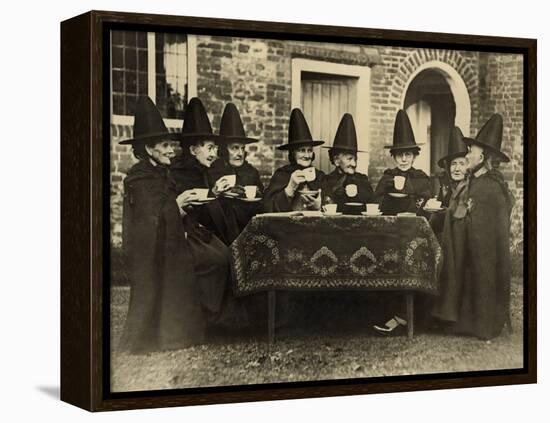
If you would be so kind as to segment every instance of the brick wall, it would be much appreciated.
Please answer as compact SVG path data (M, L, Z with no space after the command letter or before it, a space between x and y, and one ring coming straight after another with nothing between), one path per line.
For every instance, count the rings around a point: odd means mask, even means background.
M475 52L346 45L334 45L306 42L250 39L212 36L198 36L197 41L197 91L209 114L214 130L217 131L225 103L233 101L239 110L248 135L258 138L260 142L248 146L248 161L259 169L263 179L267 183L274 170L288 161L285 154L274 147L286 142L291 104L291 59L297 57L371 67L370 98L370 124L369 131L370 157L369 176L373 184L377 183L383 170L390 165L387 153L382 147L391 142L395 114L401 105L407 83L417 68L428 61L438 61L454 68L465 83L471 102L471 124L470 134L474 135L487 118L494 112L502 113L505 120L504 149L514 157L512 163L502 165L502 170L516 196L522 199L523 183L521 148L523 143L522 88L523 79L521 56L488 54ZM122 179L134 161L128 148L114 145L116 141L131 136L131 128L112 125L111 205L112 215L112 241L114 245L120 245L120 230ZM513 246L521 241L521 207L516 207L513 218L514 237Z

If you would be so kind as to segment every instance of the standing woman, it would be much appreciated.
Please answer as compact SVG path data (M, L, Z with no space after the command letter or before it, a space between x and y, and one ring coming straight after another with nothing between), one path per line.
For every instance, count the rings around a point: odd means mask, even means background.
M485 341L499 336L506 323L510 328L510 286L511 282L510 253L510 215L514 201L507 184L499 171L493 168L495 162L509 162L509 157L501 151L503 131L503 120L501 115L495 113L479 131L475 139L463 138L468 150L467 154L469 177L465 189L457 196L456 207L452 199L446 215L442 240L444 262L440 278L440 295L433 315L440 319L449 323L449 329L455 333L475 336Z
M448 147L448 154L438 161L438 166L444 170L443 184L441 183L440 190L437 198L442 204L443 208L448 208L452 200L455 208L460 196L467 184L466 176L467 174L467 158L466 160L467 149L462 132L458 127L455 127L451 134ZM437 212L430 216L430 225L439 238L443 230L443 225L445 218L445 213L441 212Z
M313 147L324 143L324 141L314 141L306 121L300 109L296 108L291 111L289 126L288 144L280 145L277 149L288 151L289 164L276 170L264 195L264 209L269 212L284 212L296 210L321 210L321 184L325 175L322 171L315 169L312 165L315 155L313 151Z
M131 278L131 284L129 308L119 349L132 353L146 353L152 351L183 348L190 345L202 342L204 334L204 317L200 306L197 287L190 250L181 218L184 209L193 198L188 191L176 196L175 185L168 168L175 154L172 146L174 134L169 133L158 110L149 97L141 97L136 104L134 138L120 143L132 145L134 155L139 161L130 170L124 181L123 227L123 246Z

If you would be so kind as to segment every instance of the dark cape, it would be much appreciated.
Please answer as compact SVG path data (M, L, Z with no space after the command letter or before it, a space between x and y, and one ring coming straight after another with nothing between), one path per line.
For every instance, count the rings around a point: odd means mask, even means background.
M264 189L258 170L245 161L241 167L234 167L221 158L213 163L209 170L208 168L209 186L213 187L216 181L223 176L230 175L236 175L236 186L242 187L249 185L257 186L257 190L256 197L262 197ZM246 202L239 199L229 198L221 198L219 199L226 214L233 214L238 227L238 233L240 233L252 218L255 215L262 212L262 202ZM229 241L234 241L234 238Z
M451 199L454 195L456 196L455 190L456 190L460 182L455 181L448 177L445 177L443 184L440 177L440 188L437 197L436 197L438 201L441 201L441 207L446 209L450 206ZM429 217L429 223L437 237L441 241L442 232L443 232L445 218L446 214L442 211L433 213Z
M380 209L383 214L388 215L396 215L397 213L406 212L417 213L417 200L426 200L431 197L431 186L429 177L422 170L411 168L406 171L400 171L397 167L392 169L386 169L383 174L376 188L375 193L377 199L380 204ZM397 191L394 186L394 176L402 176L406 178L404 187L401 191ZM388 195L395 192L407 194L407 197L401 198L396 198Z
M290 179L291 174L298 169L304 168L297 164L288 164L276 170L271 179L269 184L264 193L264 197L263 206L265 211L270 212L286 212L296 210L307 210L308 208L298 191L303 190L316 190L321 189L325 174L320 170L316 169L316 180L300 184L297 189L293 198L289 198L284 191Z
M190 345L203 342L205 323L200 301L200 293L195 276L191 250L186 238L186 233L176 201L175 186L167 168L153 165L143 160L132 167L124 181L123 228L123 247L129 270L131 284L129 308L119 349L135 353L142 353L159 350L183 348Z
M440 282L440 295L433 313L437 317L454 323L452 328L456 333L473 335L483 339L491 339L499 335L505 323L509 322L511 273L510 256L510 215L514 200L500 172L492 170L478 177L471 177L463 192L452 198L450 206L446 214L442 242L444 261Z
M358 202L364 204L376 202L376 198L367 175L357 172L351 175L343 173L338 169L336 169L324 178L322 185L322 192L324 203L335 203L338 205L337 210L341 212L346 209L344 205L347 202ZM345 187L350 184L355 184L357 187L357 195L351 198L346 194Z
M199 206L195 206L189 213L190 217L202 225L209 231L214 234L228 246L238 235L239 231L238 224L234 214L224 204L219 198L208 203ZM171 167L172 174L176 183L176 189L178 194L194 188L205 188L210 189L208 197L213 197L210 184L209 169L198 162L194 156L186 155L182 155L175 161Z

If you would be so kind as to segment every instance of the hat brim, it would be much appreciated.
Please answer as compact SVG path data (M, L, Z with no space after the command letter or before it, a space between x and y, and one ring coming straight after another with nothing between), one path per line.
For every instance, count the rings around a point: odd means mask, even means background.
M483 148L488 150L501 161L504 162L509 162L510 158L504 153L487 144L478 141L473 139L466 138L462 139L467 146L476 145Z
M277 147L277 149L282 150L287 150L301 147L306 146L312 146L312 147L324 144L324 141L317 141L306 140L302 141L293 142L290 144L285 144Z
M454 153L446 156L440 159L437 163L440 168L445 169L451 161L457 158L466 156L467 152L457 152L459 153Z
M345 152L362 153L367 153L367 151L356 149L355 149L348 147L341 147L327 146L323 146L322 148L331 150L332 149L333 149Z
M162 132L160 133L150 134L146 136L143 136L125 140L119 142L119 145L133 145L139 143L145 143L165 139L178 140L180 134L177 132Z
M259 139L250 138L250 137L230 136L226 136L221 134L219 135L221 138L225 138L226 142L231 143L236 143L249 144L259 142Z
M192 133L186 134L180 133L178 137L179 141L183 143L190 143L198 141L211 140L217 142L224 141L225 138L215 134L209 133Z
M398 146L388 145L384 146L385 149L396 150L416 149L416 148L420 149L420 146L426 144L424 143L418 143L415 145L408 145Z

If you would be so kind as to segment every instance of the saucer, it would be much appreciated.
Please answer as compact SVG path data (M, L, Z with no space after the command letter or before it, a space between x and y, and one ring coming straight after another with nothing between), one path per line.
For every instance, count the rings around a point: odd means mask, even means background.
M249 202L257 202L262 200L262 198L251 198L241 197L237 197L237 199L242 201Z
M345 203L344 203L346 206L359 207L357 206L364 207L364 204L363 203L355 202L347 202Z
M239 193L229 192L224 192L223 195L227 197L235 198L239 196L240 195Z
M215 200L215 197L208 197L208 198L200 200L196 200L189 203L192 205L200 205L204 204L213 200Z
M335 212L333 213L323 212L324 216L339 216L343 214L342 212Z
M438 212L443 211L446 209L444 208L426 208L426 206L423 210L427 212Z
M317 195L318 193L318 191L308 190L302 190L297 192L303 195Z
M301 215L305 217L316 217L323 216L323 212L314 210L304 210L300 212Z
M404 193L400 193L392 192L387 194L391 196L391 197L400 198L404 198L408 196L408 194Z
M375 214L371 214L366 212L367 211L363 211L360 213L364 216L381 216L382 214L382 212L379 212Z

